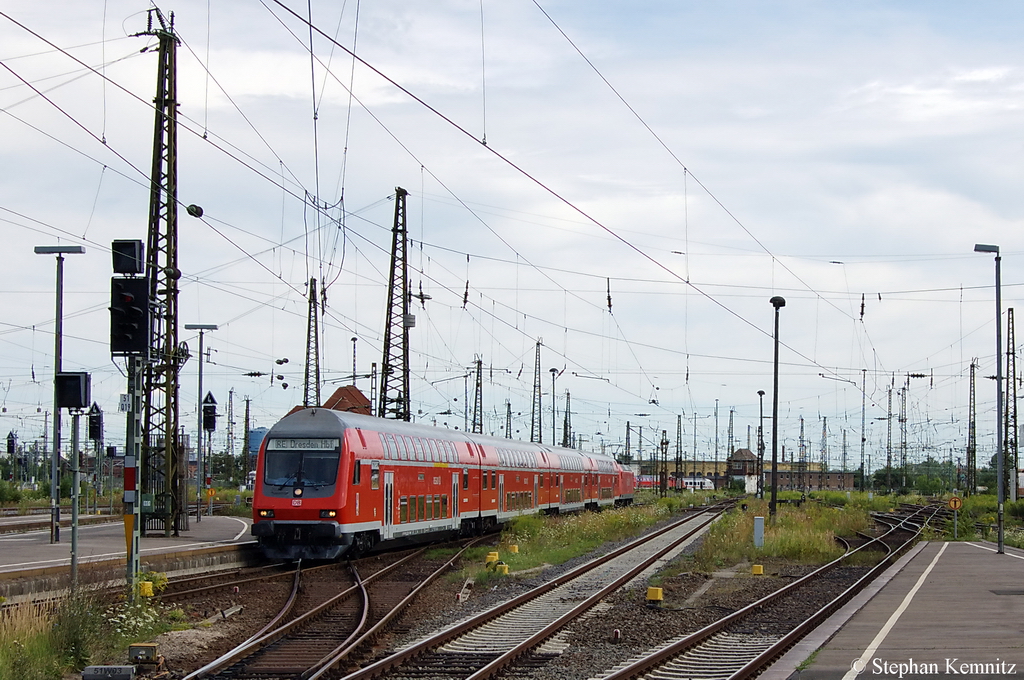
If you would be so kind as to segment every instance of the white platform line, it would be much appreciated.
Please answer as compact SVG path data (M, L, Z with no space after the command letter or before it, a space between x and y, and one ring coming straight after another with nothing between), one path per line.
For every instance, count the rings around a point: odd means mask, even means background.
M853 660L850 670L843 676L843 680L853 680L867 667L867 663L872 657L906 609L949 544L945 542L931 562L905 597L900 605L893 613L882 628L859 658Z
M998 552L998 550L993 548L969 542L965 542L966 545L968 545L993 552ZM1005 556L1013 557L1019 559L1024 559L1024 556L1014 554L1008 552L1004 552Z

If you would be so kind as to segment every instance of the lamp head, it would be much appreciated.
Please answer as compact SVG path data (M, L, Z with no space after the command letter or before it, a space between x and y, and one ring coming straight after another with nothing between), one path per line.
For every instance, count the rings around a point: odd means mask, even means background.
M68 254L84 254L85 250L83 246L69 245L60 245L56 246L34 246L34 254L55 254L59 255Z
M763 397L765 395L765 391L763 390L758 390L757 395L758 393L759 397Z
M784 298L780 296L775 296L770 299L770 302L777 311L780 308L785 306L786 302Z
M997 255L999 254L999 246L995 245L981 244L976 244L973 251L977 252L994 253Z

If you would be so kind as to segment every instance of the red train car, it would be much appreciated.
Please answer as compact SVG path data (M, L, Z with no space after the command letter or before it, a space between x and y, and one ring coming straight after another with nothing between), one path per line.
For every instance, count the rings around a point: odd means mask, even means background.
M291 414L271 428L260 447L254 488L252 532L268 557L275 559L334 559L351 550L363 552L378 544L397 545L427 541L486 530L523 514L556 513L629 504L633 500L635 476L609 456L319 408L310 408Z

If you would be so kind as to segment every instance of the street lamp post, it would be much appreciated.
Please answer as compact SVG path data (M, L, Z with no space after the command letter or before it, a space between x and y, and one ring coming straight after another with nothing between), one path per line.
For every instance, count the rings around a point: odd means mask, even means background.
M765 447L763 435L763 422L764 418L763 405L763 397L765 394L764 390L758 390L760 406L760 417L758 431L758 443L757 488L757 494L758 498L763 499L764 493L764 479L763 468Z
M1001 259L998 245L975 244L974 252L994 253L995 266L996 340L996 353L997 415L996 438L997 482L997 554L1004 554L1004 512L1005 490L1003 438L1002 434L1003 422L1002 365L1001 308L1001 280L1000 269Z
M196 472L197 506L197 522L201 521L201 512L202 504L201 495L203 476L203 407L202 403L203 395L203 366L204 332L218 330L218 326L213 324L185 324L184 329L189 330L199 330L199 338L197 412L196 458L197 466Z
M778 439L778 398L779 376L779 309L787 304L782 296L774 296L769 300L775 310L774 321L774 341L773 402L772 420L773 428L772 438L771 497L769 507L770 517L774 519L777 506L777 461Z
M56 299L55 332L54 385L54 397L53 448L51 460L51 488L50 501L51 507L50 544L59 542L59 524L60 520L59 485L60 438L61 432L61 410L58 403L57 374L61 372L62 365L63 263L65 254L84 254L85 250L83 246L36 246L34 250L35 254L56 254Z

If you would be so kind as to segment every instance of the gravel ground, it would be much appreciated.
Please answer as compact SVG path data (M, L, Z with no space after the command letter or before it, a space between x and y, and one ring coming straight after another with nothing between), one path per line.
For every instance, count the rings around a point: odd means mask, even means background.
M661 580L665 600L660 608L647 606L645 585L617 593L605 601L609 605L560 634L568 646L565 652L530 672L535 680L583 680L680 635L693 632L808 573L813 567L781 562L765 562L765 576L750 576L749 567L737 569L733 578L713 578L706 574L684 572ZM169 633L156 639L173 677L180 678L228 650L260 628L277 612L291 588L290 581L263 583L242 594L227 593L184 607L193 620L209 617L237 602L244 605L242 612L224 620L188 630ZM530 575L504 579L486 591L474 590L466 602L459 602L458 595L464 585L460 579L442 577L426 589L378 647L381 656L541 584L578 565L621 544L607 544L597 552ZM328 570L317 572L317 579L339 579L339 573ZM685 601L711 579L711 585L690 605ZM835 584L823 587L822 598L839 587ZM620 631L620 641L611 641L615 630ZM691 553L699 543L693 543L684 552Z

